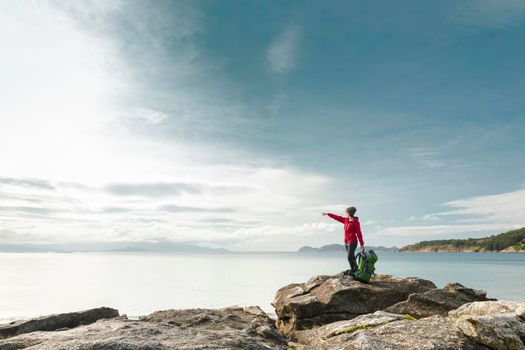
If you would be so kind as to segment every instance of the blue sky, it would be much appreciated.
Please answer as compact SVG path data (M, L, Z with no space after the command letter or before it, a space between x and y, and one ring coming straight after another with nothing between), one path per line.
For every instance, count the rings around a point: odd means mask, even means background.
M239 250L292 250L304 245L319 245L342 241L341 224L319 216L322 211L342 213L347 206L357 206L368 245L401 245L427 239L482 236L524 226L522 213L525 209L525 97L525 46L525 2L512 0L484 1L406 1L401 3L346 1L157 1L38 3L1 1L0 42L2 47L0 92L4 98L0 122L0 238L1 242L184 241Z

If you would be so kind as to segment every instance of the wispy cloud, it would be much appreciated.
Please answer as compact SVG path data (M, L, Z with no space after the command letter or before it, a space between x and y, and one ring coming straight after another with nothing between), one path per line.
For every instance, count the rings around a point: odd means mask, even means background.
M256 220L237 220L232 218L220 217L211 217L209 218L204 218L199 220L200 223L208 224L211 225L222 224L240 226L249 226L261 224L261 222Z
M115 183L106 186L105 189L112 194L122 196L140 196L157 197L179 195L183 193L195 193L200 192L201 188L199 185L184 183Z
M36 214L46 215L50 214L53 210L46 208L41 207L19 206L0 206L0 211L7 212L23 213Z
M450 150L446 146L442 145L439 147L413 147L406 150L406 154L410 157L410 160L415 162L419 167L429 169L441 168L443 167L450 166L450 163L454 161L450 159L446 155Z
M525 2L521 0L466 0L468 1L453 2L453 6L450 12L449 17L454 21L473 26L479 27L500 28L515 25L525 17Z
M0 185L4 184L9 185L14 185L28 187L33 187L52 190L54 187L47 180L31 179L24 178L20 179L1 177L0 178Z
M451 224L441 225L419 226L410 226L392 227L382 230L382 233L395 236L408 236L412 237L412 241L422 239L442 239L444 235L476 233L478 237L482 233L492 232L491 234L502 232L513 229L523 227L523 224L519 225L514 224L496 223L489 224L485 223L482 224Z
M452 209L449 211L438 214L441 216L458 216L469 217L484 222L495 222L506 223L525 226L525 219L522 214L525 213L525 189L519 189L519 190L498 194L472 197L458 200L450 201L444 204L444 206Z
M166 114L161 112L149 109L148 109L139 108L131 112L132 113L128 117L137 119L145 122L151 124L156 125L161 123L168 118L170 116Z
M111 74L117 78L120 84L112 90L117 100L126 101L113 106L117 124L142 133L147 127L149 133L167 138L188 140L198 136L213 133L227 133L227 129L250 122L248 110L242 100L230 96L240 94L238 87L221 72L222 67L220 61L206 55L202 38L207 29L204 16L197 4L176 2L160 2L153 5L140 1L136 2L115 2L111 4L85 3L57 3L57 7L68 15L83 31L103 40L107 52L106 56L111 58L107 64L111 66Z
M165 205L158 208L162 211L173 213L190 212L202 212L217 213L232 212L235 210L232 208L215 208L193 207L187 206L169 205Z
M101 213L109 214L122 213L127 213L131 211L132 210L128 208L118 207L106 207L108 208L103 208L98 211Z
M446 202L442 206L451 209L446 211L428 214L424 215L421 219L424 221L434 221L448 219L449 223L438 225L426 225L402 226L386 228L382 232L387 234L405 236L430 236L435 235L436 240L441 234L460 234L482 232L490 232L495 233L517 228L525 227L525 221L523 214L525 211L525 188L514 191L491 195L478 196ZM415 221L416 217L410 217L408 221Z
M422 220L427 221L439 221L440 219L439 215L433 214L425 214L422 218Z
M23 232L25 233L17 232L13 231L15 230L4 229L0 227L0 243L2 244L31 243L36 242L34 243L39 243L42 237L37 234L36 235L31 232Z
M284 30L276 36L268 48L266 54L271 70L277 73L284 74L294 69L297 65L299 50L299 46L302 34L301 30L296 24L289 24Z
M304 234L310 235L333 231L336 226L329 223L306 223L299 225L309 214L313 205L319 202L319 197L329 180L316 174L298 172L292 169L216 164L198 165L199 173L194 169L190 173L199 174L196 182L173 181L139 182L116 182L100 186L74 184L58 181L48 183L55 189L51 191L26 186L15 178L4 186L0 202L0 228L8 230L13 242L39 243L54 242L100 242L153 241L203 242L211 244L229 244L239 248L246 248L269 236L301 240ZM27 204L29 200L38 200L38 204ZM180 173L171 163L173 172ZM299 203L311 203L302 208ZM48 180L34 179L40 183ZM276 244L269 241L268 245Z

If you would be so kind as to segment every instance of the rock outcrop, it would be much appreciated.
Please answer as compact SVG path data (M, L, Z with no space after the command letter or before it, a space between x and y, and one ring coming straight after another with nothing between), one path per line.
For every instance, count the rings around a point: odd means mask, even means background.
M448 316L432 316L417 320L399 315L382 312L360 316L348 321L340 321L310 330L296 332L298 343L290 343L291 347L303 350L338 349L354 350L361 349L367 350L378 349L392 350L403 349L464 350L525 350L525 302L490 301L466 303L456 310L450 311Z
M317 276L312 278L304 284L291 284L278 290L272 304L275 308L278 317L277 324L278 329L287 337L294 339L294 331L303 330L341 320L348 320L364 314L372 313L386 308L392 305L406 300L413 293L424 293L437 287L430 281L414 277L408 278L403 278L387 275L375 275L372 279L370 284L365 284L355 281L350 277L341 274L333 276Z
M468 337L480 344L484 345L492 349L502 350L504 349L521 350L525 350L525 302L497 301L489 302L476 302L464 305L456 310L450 312L449 315L459 330Z
M39 331L20 335L0 341L0 350L26 349L37 350L154 350L181 349L252 349L256 350L279 349L286 349L286 342L275 327L274 322L258 307L231 307L216 310L204 309L174 310L161 311L142 317L138 320L129 320L125 317L100 320L92 324L65 330L49 331Z
M411 349L420 349L449 350L466 349L470 350L487 349L483 347L478 347L466 337L456 330L454 326L443 317L435 316L416 321L400 318L393 318L382 324L370 324L370 314L357 317L354 322L349 323L349 327L336 334L321 334L325 337L316 337L308 333L314 330L306 331L301 335L303 343L290 344L292 348L303 350L338 349L388 350ZM333 326L327 324L324 328L328 329Z
M83 311L59 314L46 316L28 320L16 321L4 325L0 325L0 339L3 339L21 334L34 332L37 331L53 331L58 329L73 328L82 325L90 324L100 319L118 317L119 315L118 311L114 309L105 307L102 307Z
M274 303L279 318L276 323L279 329L291 340L289 347L305 350L346 349L388 349L481 350L487 349L504 350L525 350L525 302L496 301L487 299L485 291L468 288L458 283L447 284L444 288L437 288L430 281L414 278L403 279L391 276L376 276L370 285L363 284L341 275L314 277L304 284L289 285L278 291ZM329 321L340 317L347 317L336 321Z
M408 314L416 318L421 318L436 315L446 315L449 311L457 308L466 303L477 301L487 301L486 292L482 290L477 290L468 288L458 283L449 283L442 289L438 288L430 290L424 293L415 293L410 295L407 300L393 305L385 309L385 311L398 314Z
M448 350L525 350L525 302L486 300L486 292L467 288L457 283L446 285L442 290L429 281L417 278L402 278L384 275L375 276L371 284L363 284L340 274L333 276L317 276L302 284L293 284L278 290L274 302L279 319L274 321L258 307L231 307L219 309L194 309L158 311L131 321L125 316L118 316L118 310L102 308L73 313L54 315L0 326L0 350L157 350L180 349L251 349L256 350L279 349L318 350L336 349L353 350L395 350L399 349Z

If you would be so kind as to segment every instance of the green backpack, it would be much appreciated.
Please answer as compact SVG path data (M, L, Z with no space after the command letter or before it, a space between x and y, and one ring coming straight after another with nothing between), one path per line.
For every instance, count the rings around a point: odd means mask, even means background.
M378 256L376 254L372 249L367 252L363 251L364 252L360 252L356 255L357 261L357 270L353 274L354 279L364 283L369 283L372 276L375 272L375 264L378 260Z

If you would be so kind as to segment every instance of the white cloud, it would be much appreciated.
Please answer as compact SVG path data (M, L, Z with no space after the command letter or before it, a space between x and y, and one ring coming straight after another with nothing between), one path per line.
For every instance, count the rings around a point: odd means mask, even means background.
M447 224L423 226L407 226L391 227L383 230L383 233L398 236L423 235L460 234L464 233L485 232L499 233L508 230L525 227L525 221L523 214L525 211L525 189L520 189L515 191L492 195L477 196L458 200L450 201L443 204L444 207L451 208L451 210L432 214L427 214L421 219L429 221L450 219L451 218L456 218Z
M442 148L434 147L416 147L407 149L406 154L415 162L421 167L431 169L443 167L449 165L445 160L444 151Z
M381 233L397 236L426 236L433 235L474 233L479 232L489 232L497 233L522 227L524 225L515 224L493 223L484 223L482 224L451 224L443 225L421 226L410 226L392 227L384 229ZM440 239L437 235L435 239Z
M225 63L215 57L211 57L203 50L201 37L206 33L205 17L196 6L173 1L158 3L153 6L145 2L119 2L110 3L88 2L69 2L55 3L57 8L66 13L81 31L94 37L103 39L107 47L106 64L111 66L111 74L118 78L119 84L114 88L115 114L118 118L113 125L118 128L126 127L139 133L149 127L149 136L161 134L161 127L166 130L161 136L188 139L221 132L228 134L236 126L253 123L252 112L238 96L242 94L241 88L220 73Z
M304 222L312 208L324 205L331 179L319 174L272 162L245 151L203 141L185 143L186 131L183 123L202 123L203 129L214 123L225 129L223 114L236 116L238 108L235 103L184 84L194 71L208 77L209 70L192 66L199 49L182 50L188 55L170 69L170 78L185 88L166 96L179 110L181 140L153 137L142 130L130 130L129 120L144 121L137 127L155 128L173 118L172 113L142 104L129 76L121 73L132 66L115 53L117 44L101 33L109 28L102 26L85 31L84 25L91 19L100 24L105 14L119 10L112 7L78 13L74 7L65 13L44 3L0 2L0 39L3 51L0 57L0 92L3 97L0 110L0 207L0 228L3 240L14 242L60 242L144 240L164 239L182 241L231 242L246 239L255 243L260 237L277 236L274 248L285 249L278 241L283 237L300 237L317 232L332 232L334 224ZM279 70L290 70L295 63L295 44L287 48L286 40L298 41L299 29L290 26L277 41L272 58L289 60L275 63ZM132 23L143 38L174 34L163 32L163 25L151 20L152 28L143 28L140 23ZM162 43L152 43L152 60L142 73L157 74L155 63L163 58ZM179 31L183 42L188 42L198 29L198 22L190 21ZM71 20L71 14L85 18L85 23Z
M274 39L268 48L267 53L267 58L272 71L283 74L288 72L295 68L297 64L299 45L302 33L299 27L294 24L290 24Z
M441 220L439 216L440 215L434 214L425 214L422 218L422 220L427 221L437 221Z
M129 117L134 118L145 121L147 123L155 125L162 123L163 121L169 117L167 114L160 112L148 109L142 108L140 108L136 110L131 112Z
M39 180L39 183L49 183L50 189L26 185L24 179L0 183L0 207L10 210L1 210L2 228L16 233L20 239L11 234L12 242L30 239L31 243L73 241L135 241L160 240L215 242L239 242L244 240L245 247L263 237L271 235L282 237L298 236L298 238L320 232L333 232L337 225L330 223L312 223L296 224L311 214L308 204L317 204L330 180L316 174L303 173L291 168L275 168L220 164L193 164L190 157L183 164L180 160L173 164L168 158L155 158L156 169L167 168L169 173L187 173L189 177L172 178L170 182L160 170L151 178L161 179L149 184L142 181L133 186L128 177L123 188L112 183L72 186L59 181ZM134 158L139 164L143 155L135 154ZM143 178L139 173L136 179Z
M439 214L441 216L468 216L483 222L496 222L518 224L525 225L525 220L523 216L525 212L525 189L520 189L515 191L492 195L478 196L448 202L443 205L453 209Z

